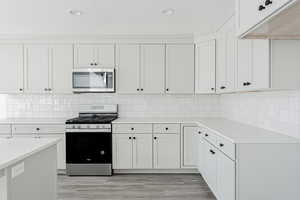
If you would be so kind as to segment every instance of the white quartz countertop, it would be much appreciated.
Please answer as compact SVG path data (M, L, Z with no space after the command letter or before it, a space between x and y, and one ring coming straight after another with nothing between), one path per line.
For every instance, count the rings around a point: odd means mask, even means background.
M179 118L120 118L112 122L114 124L131 123L170 123L193 124L202 127L215 133L216 135L227 139L234 143L300 143L300 139L288 136L283 134L249 125L240 123L226 119L222 118L187 118L181 117Z
M57 137L53 137L49 138L18 138L4 139L0 139L0 170L12 165L32 155L50 147L56 144L60 141L61 138Z
M67 119L65 118L6 118L4 119L0 119L0 124L65 124L65 123Z

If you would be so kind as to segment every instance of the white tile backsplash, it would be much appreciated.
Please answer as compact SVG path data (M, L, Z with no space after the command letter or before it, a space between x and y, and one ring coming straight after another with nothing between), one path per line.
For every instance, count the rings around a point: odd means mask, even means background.
M300 91L274 91L272 92L255 92L251 93L229 94L221 95L220 100L220 106L223 117L233 120L267 129L271 130L292 136L299 137L300 139Z
M200 117L219 116L219 97L214 95L205 95L193 96L183 95L177 96L143 95L128 95L106 94L83 94L77 95L73 95L8 95L2 96L2 100L0 106L1 111L5 112L2 117L14 118L57 117L68 118L78 115L80 105L85 104L89 105L96 104L119 104L119 113L121 117Z

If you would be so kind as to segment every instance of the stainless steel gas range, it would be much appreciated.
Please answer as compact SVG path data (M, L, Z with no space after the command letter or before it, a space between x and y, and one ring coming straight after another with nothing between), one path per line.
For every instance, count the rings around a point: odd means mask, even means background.
M94 106L84 107L80 112L78 117L66 121L66 152L67 174L71 176L74 175L112 175L112 127L111 122L118 118L118 105L98 105Z

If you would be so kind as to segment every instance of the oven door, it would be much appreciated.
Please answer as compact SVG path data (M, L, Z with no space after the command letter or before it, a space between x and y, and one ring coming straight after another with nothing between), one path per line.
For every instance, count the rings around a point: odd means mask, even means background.
M66 160L67 164L112 164L112 132L66 132Z
M72 74L73 78L73 92L77 93L84 92L113 92L115 91L114 86L114 69L75 69Z

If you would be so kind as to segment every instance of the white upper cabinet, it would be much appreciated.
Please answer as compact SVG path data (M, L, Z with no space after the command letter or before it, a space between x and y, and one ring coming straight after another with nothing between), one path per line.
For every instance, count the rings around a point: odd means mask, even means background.
M72 93L72 80L73 58L73 49L72 45L52 45L50 48L51 67L50 74L50 84L52 87L49 88L54 92L52 93Z
M221 93L232 92L235 90L236 62L236 49L237 41L234 34L234 18L231 18L219 31L217 34L217 65L216 69L217 71L216 75L217 81L216 80L217 86L216 84L217 93Z
M25 45L25 58L26 80L26 84L25 91L29 93L50 93L49 88L50 90L49 84L50 78L49 80L50 64L50 53L49 46L47 45Z
M140 89L141 93L146 94L163 94L165 91L165 45L158 45L153 44L149 45L141 45L141 84Z
M99 45L93 44L78 44L80 45L75 45L74 52L75 56L74 58L75 68L114 68L115 66L115 49L114 44L103 44Z
M117 45L116 54L117 52L117 69L116 67L117 75L117 92L121 94L135 94L139 93L140 89L140 46L135 44L120 44L122 45Z
M167 44L166 49L166 94L194 94L194 44Z
M118 93L123 94L163 94L165 89L165 45L155 44L144 45L130 44L122 44L117 46L117 89Z
M72 80L73 54L73 50L72 45L44 45L34 44L32 45L25 45L25 85L26 85L25 90L28 93L71 93L72 85Z
M284 17L280 18L280 13L295 2L297 2L297 0L244 0L236 0L236 10L237 32L238 36L243 37L262 37L283 36L287 36L295 33L287 33L293 29L288 29L285 30L281 28L287 23L293 24L295 23L290 23L298 17L294 15L289 17L289 12L286 12ZM279 16L278 18L273 16Z
M23 46L18 44L0 44L0 67L1 71L0 76L0 93L22 93L24 89L24 85L23 52Z
M196 44L195 55L196 56L195 61L195 92L196 94L200 94L215 93L216 71L216 44L214 40L203 42Z
M261 90L270 88L270 62L269 64L270 56L270 48L269 40L238 40L238 47L237 55L238 59L237 70L237 90L242 91Z

